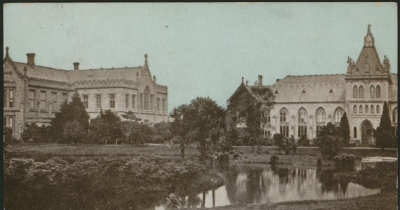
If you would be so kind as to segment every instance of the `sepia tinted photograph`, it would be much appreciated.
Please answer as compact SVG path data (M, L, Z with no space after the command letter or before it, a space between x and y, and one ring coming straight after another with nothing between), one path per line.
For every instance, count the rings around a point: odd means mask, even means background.
M3 3L3 95L3 154L4 182L3 205L5 210L227 210L398 210L398 5L394 3L239 3Z

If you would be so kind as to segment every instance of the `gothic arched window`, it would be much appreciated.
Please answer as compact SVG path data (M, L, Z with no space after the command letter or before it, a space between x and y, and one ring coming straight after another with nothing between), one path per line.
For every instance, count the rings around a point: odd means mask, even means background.
M373 113L375 112L375 109L374 105L371 105L370 112Z
M343 108L340 107L336 108L336 109L334 113L334 123L337 125L341 124L340 123L341 118L344 112Z
M380 94L381 90L381 89L379 85L377 85L376 88L376 98L380 98L381 92Z
M357 98L358 93L358 89L357 86L354 86L353 89L353 98Z
M302 137L303 135L307 135L307 111L303 107L299 109L298 114L298 137Z
M364 92L362 84L359 88L359 98L363 98L363 94Z
M320 130L321 130L324 125L325 127L325 115L326 117L325 110L321 107L319 107L316 112L316 116L317 130L317 137L319 137Z
M353 107L353 113L357 113L357 106L355 104Z
M365 111L364 109L365 113L367 113L369 112L369 109L368 105L365 105Z
M359 113L363 113L363 106L361 104L359 107Z
M375 96L375 87L372 85L371 84L370 91L370 98L374 98Z
M280 132L284 137L288 137L289 135L289 123L288 119L289 117L289 113L287 109L286 108L282 108L280 111Z
M376 113L379 114L380 112L380 106L378 104L376 107Z
M147 85L144 90L144 108L145 110L149 110L150 106L149 108L150 93L149 88Z

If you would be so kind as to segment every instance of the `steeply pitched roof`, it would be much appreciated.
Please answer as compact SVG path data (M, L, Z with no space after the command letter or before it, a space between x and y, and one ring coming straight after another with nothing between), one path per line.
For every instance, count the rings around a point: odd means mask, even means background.
M334 75L320 75L298 76L288 76L276 82L271 88L275 94L276 91L279 93L275 95L275 103L306 102L339 102L345 100L345 74L336 74Z
M378 54L376 50L375 46L364 46L361 51L356 63L356 71L358 70L360 74L371 74L382 73L382 66L380 62Z

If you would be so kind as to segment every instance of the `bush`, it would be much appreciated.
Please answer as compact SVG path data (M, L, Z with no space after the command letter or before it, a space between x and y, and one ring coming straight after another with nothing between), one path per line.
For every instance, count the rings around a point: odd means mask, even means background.
M320 135L319 139L318 137L316 142L320 149L322 156L328 158L332 158L337 155L338 155L342 148L342 144L343 144L341 132L339 127L337 127L331 123L328 123L327 125L323 127L320 131Z
M25 127L24 131L22 132L21 137L24 142L28 142L31 141L35 143L43 143L50 142L50 126L47 126L43 125L40 127L36 124L34 123L30 123L32 124L26 124Z
M273 155L270 157L270 163L271 165L275 165L279 159L277 156Z
M297 144L300 146L308 146L310 145L310 141L307 137L307 135L302 135L300 139L299 139Z
M350 167L354 166L355 160L355 159L354 155L348 154L343 153L343 154L338 155L333 158L335 162L336 165L340 167L345 167L352 166Z
M287 138L285 138L282 134L278 133L277 133L275 134L274 134L273 138L275 142L275 143L279 148L279 149L284 151L287 156L289 153L289 151L292 147L291 141L290 143Z

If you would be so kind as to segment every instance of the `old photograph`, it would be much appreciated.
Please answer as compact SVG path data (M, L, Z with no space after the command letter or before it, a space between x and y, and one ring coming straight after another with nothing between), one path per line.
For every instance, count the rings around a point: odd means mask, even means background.
M5 210L157 210L191 209L242 210L322 210L397 210L398 203L398 5L394 3L275 3L3 3L3 105L3 152L4 182L3 204Z

